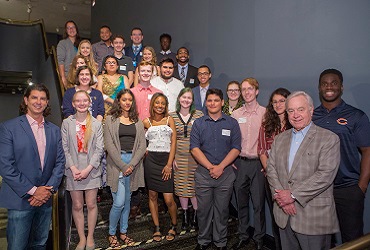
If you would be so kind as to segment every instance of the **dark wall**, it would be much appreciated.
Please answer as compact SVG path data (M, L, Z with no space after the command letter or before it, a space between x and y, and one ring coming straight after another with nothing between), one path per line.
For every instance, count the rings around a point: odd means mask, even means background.
M36 83L42 83L46 85L50 92L50 104L52 108L52 115L48 116L47 120L51 121L57 125L61 125L60 91L57 87L57 78L55 68L52 62L52 57L48 57L45 52L45 46L42 33L41 25L39 24L25 26L0 23L0 70L7 71L32 71L32 81ZM18 115L18 107L22 99L22 95L0 94L0 109L1 115L0 122L13 118Z
M184 45L190 49L191 63L197 66L205 63L210 66L213 72L212 85L224 89L229 80L241 80L247 77L256 77L260 83L260 103L265 105L271 92L276 88L282 86L292 90L305 90L313 97L316 107L319 103L317 87L318 77L322 70L333 67L341 70L344 75L344 99L350 104L363 110L370 116L370 102L368 96L370 92L370 0L302 0L298 1L284 0L277 1L271 0L236 0L232 1L216 0L189 0L185 1L173 0L152 1L118 0L98 1L92 9L92 41L99 41L99 27L104 24L109 25L114 33L123 34L126 38L126 43L130 43L130 29L136 26L142 27L144 34L144 44L153 46L158 52L159 46L159 35L165 32L171 34L173 39L172 50ZM365 231L370 233L370 192L367 193Z

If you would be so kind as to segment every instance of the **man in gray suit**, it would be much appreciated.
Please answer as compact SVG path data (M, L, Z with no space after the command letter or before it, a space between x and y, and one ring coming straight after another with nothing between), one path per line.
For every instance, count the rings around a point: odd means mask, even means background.
M339 228L333 194L333 182L339 166L340 158L340 146L339 137L330 131L317 126L312 123L313 105L312 98L302 90L291 94L286 100L286 104L289 120L293 128L278 135L273 142L267 167L267 177L274 197L274 214L276 222L280 229L281 240L283 249L329 249L331 242L331 234L338 232Z

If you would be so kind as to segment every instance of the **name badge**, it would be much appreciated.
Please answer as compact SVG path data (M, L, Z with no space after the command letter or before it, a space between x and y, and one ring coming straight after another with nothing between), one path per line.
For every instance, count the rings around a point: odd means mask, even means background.
M153 95L154 94L148 94L148 100L152 100L151 99Z
M139 53L141 57L143 54L142 52Z
M242 118L238 118L238 123L246 123L247 121L246 117L240 117Z
M195 82L193 78L192 77L189 81L190 84L194 84L194 82Z
M120 66L120 70L122 71L126 71L126 66L124 65L122 66Z
M225 136L230 136L230 130L226 129L222 129L222 135Z

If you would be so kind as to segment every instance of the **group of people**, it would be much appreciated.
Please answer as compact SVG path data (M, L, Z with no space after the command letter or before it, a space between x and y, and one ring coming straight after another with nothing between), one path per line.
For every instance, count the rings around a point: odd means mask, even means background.
M177 234L177 205L175 195L179 197L182 210L182 229L198 229L198 243L196 249L207 249L212 242L218 249L226 249L230 198L234 195L239 223L239 240L232 249L243 249L253 237L257 249L262 249L266 229L265 214L265 199L271 212L276 249L330 249L332 235L340 230L343 243L359 237L363 234L364 199L370 176L370 123L365 113L345 103L341 98L343 91L343 75L337 69L327 69L321 73L318 86L321 105L315 109L311 97L304 91L291 92L284 88L278 88L271 95L266 108L256 101L261 87L255 78L245 78L241 82L233 81L227 84L225 101L222 90L211 87L212 71L206 64L197 68L189 64L189 50L182 46L175 54L170 51L171 37L165 33L160 38L162 49L158 66L155 51L142 45L143 35L140 28L133 28L131 34L132 46L126 47L122 35L112 36L109 26L102 26L100 30L101 41L93 45L87 40L79 41L77 25L70 20L66 24L66 38L58 44L59 71L66 90L62 110L65 118L60 129L43 118L49 113L49 93L45 85L33 84L25 92L21 107L25 115L0 124L0 173L3 178L0 196L0 206L8 207L8 225L7 229L8 249L45 248L51 217L51 195L56 192L64 174L66 178L66 188L72 196L72 214L79 237L76 250L95 249L94 234L97 218L97 191L104 184L103 175L111 191L113 202L109 215L109 231L108 242L110 249L120 249L123 245L132 246L136 243L128 234L128 220L133 207L140 208L140 187L148 190L150 212L154 226L153 241L163 241L162 230L159 223L158 196L162 194L170 216L170 225L165 236L166 241L173 241ZM255 222L253 236L249 236L249 201L251 197ZM88 232L86 236L83 209L85 202L88 213L87 218Z

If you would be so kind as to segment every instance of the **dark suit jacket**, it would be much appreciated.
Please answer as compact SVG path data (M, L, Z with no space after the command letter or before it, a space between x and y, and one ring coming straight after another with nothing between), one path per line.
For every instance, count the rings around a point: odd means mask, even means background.
M198 68L188 64L188 70L185 81L184 86L187 87L193 88L199 85L199 81L197 76L198 70ZM182 68L181 67L178 63L175 67L173 77L177 78L177 79L181 80L178 67Z
M24 115L0 124L0 174L3 178L3 182L0 191L0 207L4 207L10 209L25 210L34 208L27 202L30 197L27 193L34 186L52 186L56 190L59 186L64 173L65 159L62 143L60 128L50 122L45 120L44 126L46 139L46 146L43 171L41 168L40 160L36 141L28 121L25 115ZM51 199L44 205L51 206Z
M289 218L292 230L300 234L313 235L333 234L339 231L339 226L335 206L333 194L333 181L335 177L339 166L340 158L340 144L339 137L330 131L317 126L312 123L297 152L293 161L292 168L288 172L288 166L289 156L292 134L292 129L286 131L278 135L273 142L269 157L267 168L267 176L272 192L276 189L290 190L296 199L295 205L297 213L295 216L288 216L274 201L274 214L276 223L281 228L285 228Z
M208 112L208 111L205 105L205 100L202 107L200 92L200 88L199 84L198 86L192 89L194 97L194 104L196 109L201 111L205 114L209 113Z
M135 55L132 48L132 45L131 45L124 48L125 54L125 56L127 56L131 58L134 66L136 68L141 61L142 59L143 48L146 46L142 45L140 50L136 56Z

